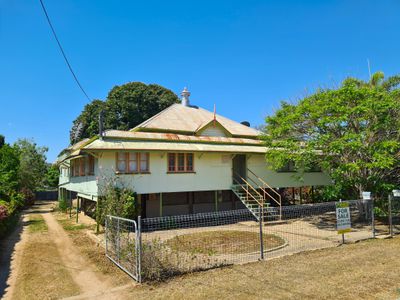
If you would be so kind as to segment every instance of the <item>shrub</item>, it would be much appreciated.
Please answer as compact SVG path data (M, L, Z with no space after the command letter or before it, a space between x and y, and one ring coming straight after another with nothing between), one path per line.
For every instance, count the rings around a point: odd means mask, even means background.
M0 238L4 237L7 233L11 231L16 225L18 221L19 213L19 211L15 209L11 209L9 203L8 203L4 201L0 201Z
M60 210L62 212L66 212L69 206L67 200L65 198L61 198L58 202L58 210Z
M182 273L173 262L174 258L177 260L177 252L173 253L176 255L171 254L168 250L168 247L158 239L153 239L152 241L144 242L142 244L141 267L141 275L143 279L151 281L163 281L172 276L177 275Z
M7 218L8 216L8 211L6 206L2 204L0 204L0 221L1 221Z
M33 191L31 189L27 188L22 188L21 191L22 195L23 194L25 201L25 206L30 206L34 204L35 199L35 195Z
M9 210L13 210L13 211L23 207L25 202L24 201L24 195L21 193L17 193L15 192L11 194L10 199L9 206Z
M136 193L132 190L127 188L123 188L115 187L113 183L108 183L102 190L102 195L103 196L99 197L96 209L96 221L98 225L104 225L105 221L105 215L111 215L131 219L137 218L137 208Z

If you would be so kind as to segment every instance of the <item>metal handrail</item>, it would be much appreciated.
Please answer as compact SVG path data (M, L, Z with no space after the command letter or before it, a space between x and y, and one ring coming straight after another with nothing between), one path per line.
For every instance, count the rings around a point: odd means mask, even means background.
M237 173L235 171L234 174L238 175L242 181L243 180L248 186L250 186L251 189L255 192L261 197L263 196L248 182L242 177Z
M249 169L247 169L250 173L254 175L258 180L270 189L280 198L281 198L281 195L277 192L267 183L252 171Z
M282 199L281 195L277 192L267 183L252 171L249 169L247 169L247 171L254 175L263 185L267 187L275 193L278 197L279 201L274 197L268 193L264 187L259 187L263 190L264 194L266 194L279 205L280 215L280 219L282 216ZM252 181L254 182L253 179Z
M243 184L240 184L238 180L234 179L241 187L246 193L247 198L247 202L249 200L248 198L249 194L253 200L260 206L263 205L253 196L254 195L250 193L248 189L245 188ZM246 186L248 185L247 183Z
M253 200L257 202L259 206L264 207L264 203L262 201L260 204L260 201L256 199L252 193L250 193L248 188L246 189L238 180L233 177L233 180L237 182L241 187L242 189L246 191L248 197L249 194L253 199ZM235 175L238 175L241 180L246 183L246 186L250 186L262 199L262 195L256 190L242 177L238 174Z
M279 205L281 205L281 203L276 200L272 195L268 193L268 191L264 188L260 186L259 185L256 181L249 177L246 179L250 180L253 184L254 183L257 188L261 189L264 194L264 196L263 196L257 191L260 196L263 197L264 202L266 199L266 195L273 200Z

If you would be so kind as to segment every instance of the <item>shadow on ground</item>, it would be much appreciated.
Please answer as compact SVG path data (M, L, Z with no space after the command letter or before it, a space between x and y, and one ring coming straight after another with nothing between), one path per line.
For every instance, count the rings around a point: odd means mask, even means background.
M20 240L23 229L23 226L27 226L22 222L22 214L16 228L8 235L0 241L0 299L5 293L5 291L8 287L7 281L10 275L11 269L11 264L13 257L15 246Z

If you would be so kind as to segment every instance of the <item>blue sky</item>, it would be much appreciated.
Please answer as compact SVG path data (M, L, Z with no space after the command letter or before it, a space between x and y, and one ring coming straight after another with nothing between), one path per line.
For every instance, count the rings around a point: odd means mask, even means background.
M76 73L90 97L104 99L112 86L131 81L160 84L179 94L185 85L192 93L191 102L211 111L215 102L218 113L238 121L247 120L253 125L262 124L266 115L273 113L281 100L294 101L319 86L333 86L349 75L368 79L367 58L371 61L372 71L382 70L388 76L399 72L400 54L400 2L393 1L178 1L67 1L44 0L54 26ZM69 130L73 121L88 101L75 84L55 43L38 1L15 0L0 0L0 131L10 143L19 138L32 138L40 145L49 146L48 161L54 161L57 155L69 142Z

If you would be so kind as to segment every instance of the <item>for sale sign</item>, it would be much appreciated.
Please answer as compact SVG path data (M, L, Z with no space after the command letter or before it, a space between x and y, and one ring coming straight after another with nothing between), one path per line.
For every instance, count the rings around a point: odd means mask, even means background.
M351 231L351 225L350 210L349 203L347 202L336 202L336 210L337 224L337 228L338 234L343 234Z

